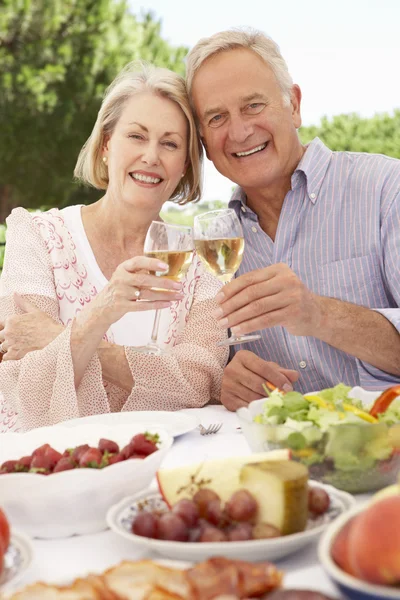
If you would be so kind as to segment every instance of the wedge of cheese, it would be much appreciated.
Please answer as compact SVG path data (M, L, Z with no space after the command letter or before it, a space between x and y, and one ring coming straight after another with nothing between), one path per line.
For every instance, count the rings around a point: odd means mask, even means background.
M256 498L259 507L257 515L257 521L271 524L278 528L282 535L296 533L304 530L308 519L308 470L303 464L294 461L284 460L282 461L265 461L244 465L240 472L240 486L245 488Z
M157 478L159 489L165 501L170 507L183 498L190 498L202 487L210 488L218 494L223 502L227 501L233 493L241 487L239 479L241 468L246 464L267 460L271 461L289 459L289 451L284 449L244 456L231 457L223 459L206 460L201 463L191 464L169 469L162 469L158 471Z

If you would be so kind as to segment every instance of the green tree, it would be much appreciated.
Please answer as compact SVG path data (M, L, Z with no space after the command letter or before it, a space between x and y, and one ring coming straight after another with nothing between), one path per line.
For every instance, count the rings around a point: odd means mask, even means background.
M317 136L332 150L377 153L400 158L400 110L395 110L392 116L388 114L377 114L371 118L362 118L356 114L342 115L335 116L330 119L324 117L319 126L304 127L300 129L300 136L303 143L307 143Z
M186 48L170 46L160 35L160 23L149 13L139 18L130 13L125 0L6 0L1 1L0 17L0 223L4 220L14 206L21 205L27 207L64 206L78 201L89 202L99 197L99 193L79 186L73 182L73 169L80 149L92 129L105 88L124 65L131 60L142 58L183 73Z

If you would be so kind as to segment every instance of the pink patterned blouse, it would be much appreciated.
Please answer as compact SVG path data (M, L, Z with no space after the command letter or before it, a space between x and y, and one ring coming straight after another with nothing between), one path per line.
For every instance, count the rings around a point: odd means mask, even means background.
M227 360L227 349L215 345L227 335L210 315L216 305L214 299L221 285L215 278L203 270L200 260L195 257L183 284L184 300L171 304L169 322L162 332L161 344L171 350L164 356L147 355L136 352L134 346L124 346L127 360L135 383L130 393L103 379L101 364L97 354L93 355L78 389L75 389L70 343L71 324L76 314L91 302L98 292L89 274L84 255L80 254L72 234L65 224L62 212L56 208L44 213L32 214L19 207L7 219L7 242L3 271L0 281L0 320L18 312L13 300L14 291L24 295L40 309L65 326L64 331L44 349L28 353L23 359L16 361L3 361L0 365L0 432L24 430L49 425L76 417L109 412L143 410L178 410L184 408L200 407L211 401L218 401L223 370ZM107 340L113 341L112 330L107 333Z

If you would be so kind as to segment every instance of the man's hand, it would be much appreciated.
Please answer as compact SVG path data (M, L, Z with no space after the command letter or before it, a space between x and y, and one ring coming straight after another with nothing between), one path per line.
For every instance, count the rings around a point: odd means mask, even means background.
M222 382L221 397L222 404L230 411L234 411L243 406L247 406L252 401L260 398L266 395L262 385L267 380L277 387L285 391L293 390L293 383L297 380L299 375L297 371L284 368L273 362L268 362L260 358L252 352L245 350L239 350L225 369Z
M24 297L14 294L14 301L19 308L25 312L21 315L15 314L5 319L5 321L0 323L0 341L5 352L3 355L3 361L12 360L20 360L29 352L42 349L55 339L63 330L64 328L61 324L57 323L48 315L37 308Z
M280 263L244 274L225 285L216 298L221 307L213 314L219 321L220 327L231 328L233 334L246 334L262 329L277 326L283 326L291 334L301 336L310 336L317 330L320 319L320 297L310 291L287 265Z

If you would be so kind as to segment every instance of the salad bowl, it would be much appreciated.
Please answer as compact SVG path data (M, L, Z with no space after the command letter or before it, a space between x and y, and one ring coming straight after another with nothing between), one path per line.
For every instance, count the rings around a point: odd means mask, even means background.
M273 391L268 398L257 400L238 410L237 415L243 432L252 451L257 452L286 448L290 450L292 459L300 461L308 467L311 478L351 493L363 493L378 490L395 482L400 471L400 396L378 418L368 419L368 411L380 394L340 384L336 387L304 395L294 392L283 394L277 390Z

